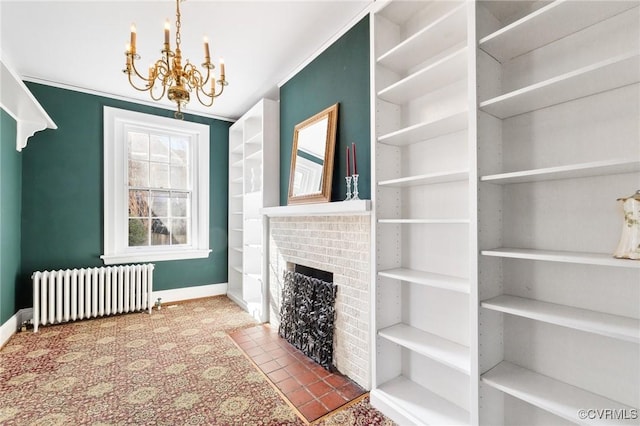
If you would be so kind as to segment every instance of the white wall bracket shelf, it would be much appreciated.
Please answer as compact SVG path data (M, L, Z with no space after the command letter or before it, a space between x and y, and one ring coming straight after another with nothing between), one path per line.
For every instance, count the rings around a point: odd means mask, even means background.
M57 126L31 93L21 79L0 60L0 86L2 89L0 92L0 105L10 116L16 120L17 124L16 151L20 151L26 147L28 139L38 131L48 128L57 130Z

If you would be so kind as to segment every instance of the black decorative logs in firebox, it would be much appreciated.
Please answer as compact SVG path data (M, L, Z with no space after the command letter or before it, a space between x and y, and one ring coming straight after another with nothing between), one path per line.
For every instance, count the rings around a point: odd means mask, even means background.
M337 292L337 285L293 271L285 271L280 318L279 335L296 347L327 370L333 370L333 332L335 316L335 300Z

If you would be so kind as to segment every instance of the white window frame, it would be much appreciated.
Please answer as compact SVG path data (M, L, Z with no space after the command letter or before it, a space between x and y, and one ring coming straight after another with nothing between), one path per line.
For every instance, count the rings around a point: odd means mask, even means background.
M160 261L202 258L207 258L211 250L209 246L209 126L202 124L184 121L105 106L103 111L104 141L104 254L100 256L106 265L134 262ZM167 132L183 134L191 138L192 195L191 200L191 225L190 244L173 246L129 247L128 242L128 144L125 136L128 128L141 126Z

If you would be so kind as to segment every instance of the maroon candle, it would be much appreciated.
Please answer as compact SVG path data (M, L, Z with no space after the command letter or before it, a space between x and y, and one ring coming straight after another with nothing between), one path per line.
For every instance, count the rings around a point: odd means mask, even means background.
M350 151L348 145L346 148L346 176L350 176Z
M357 170L356 151L356 147L355 143L352 143L353 159L353 174L358 174Z

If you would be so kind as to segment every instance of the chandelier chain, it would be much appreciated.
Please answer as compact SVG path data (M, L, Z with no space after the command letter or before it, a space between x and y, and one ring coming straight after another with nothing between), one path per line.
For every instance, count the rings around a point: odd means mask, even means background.
M181 27L181 16L180 9L179 5L182 0L177 0L176 5L176 49L180 51L181 39L181 35L180 31Z

